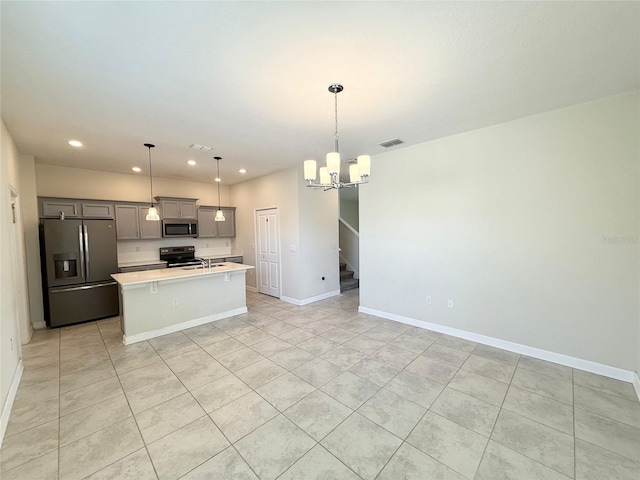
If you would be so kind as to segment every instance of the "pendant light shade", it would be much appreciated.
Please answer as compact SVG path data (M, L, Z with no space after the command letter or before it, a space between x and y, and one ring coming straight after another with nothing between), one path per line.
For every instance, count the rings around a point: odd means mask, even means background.
M151 148L155 148L155 145L149 143L145 143L144 146L148 148L149 166L150 190L150 206L147 214L145 218L148 221L160 221L160 218L157 209L154 205L153 200L152 171L151 154Z
M214 221L219 222L226 221L223 211L221 210L220 193L220 184L221 180L219 170L219 162L221 159L221 157L214 157L217 163L217 175L216 180L217 186L218 204L218 208L215 213Z

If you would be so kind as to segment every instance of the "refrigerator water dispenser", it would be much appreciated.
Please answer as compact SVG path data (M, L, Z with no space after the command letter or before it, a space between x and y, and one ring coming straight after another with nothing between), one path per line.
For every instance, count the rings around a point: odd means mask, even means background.
M72 253L66 253L62 254L54 254L53 256L55 275L55 279L60 279L76 277L78 276L78 267L77 262L76 255Z

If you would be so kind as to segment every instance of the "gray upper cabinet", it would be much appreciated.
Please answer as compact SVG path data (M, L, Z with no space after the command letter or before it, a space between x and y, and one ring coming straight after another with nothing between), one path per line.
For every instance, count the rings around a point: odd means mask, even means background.
M225 222L214 222L216 207L199 207L197 215L198 220L199 238L233 238L236 236L235 223L235 207L220 207L225 216Z
M96 204L82 203L82 214L83 218L114 219L114 206L111 204Z
M131 205L116 205L116 230L118 240L156 239L161 238L161 221L148 221L145 219L149 206Z
M218 238L232 238L236 236L235 221L235 207L220 207L225 216L225 222L214 222L216 226Z
M196 218L197 213L196 204L196 199L184 199L165 197L154 197L159 201L163 214L163 218L171 219L186 218Z
M139 206L135 205L115 205L116 217L116 231L118 240L127 240L138 239L140 238L139 217Z
M215 213L215 209L206 207L200 207L197 212L198 226L198 237L203 238L209 238L216 237L216 229L214 219Z
M40 201L40 218L61 218L61 216L68 218L105 219L114 219L114 204L101 201L88 201L68 199L42 198Z
M162 238L161 221L150 221L146 220L146 216L148 212L149 206L138 206L138 214L140 230L140 239L158 239Z
M50 218L59 218L63 215L66 217L80 217L81 210L80 206L80 202L76 202L63 200L58 201L56 200L43 200L41 206L41 217Z

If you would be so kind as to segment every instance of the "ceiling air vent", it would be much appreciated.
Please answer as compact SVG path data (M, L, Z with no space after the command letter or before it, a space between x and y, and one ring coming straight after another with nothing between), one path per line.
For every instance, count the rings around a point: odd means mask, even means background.
M189 148L206 152L209 152L213 150L213 147L204 146L204 145L195 144L191 144L190 146L189 144Z
M379 145L385 148L387 148L398 145L404 143L401 139L397 138L395 138L385 141L379 143Z

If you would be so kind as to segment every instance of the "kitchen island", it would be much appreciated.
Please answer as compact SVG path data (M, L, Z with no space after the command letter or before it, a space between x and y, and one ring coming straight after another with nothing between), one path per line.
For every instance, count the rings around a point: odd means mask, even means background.
M114 274L110 276L119 283L121 320L124 344L130 344L233 316L247 312L246 301L245 278L246 271L254 266L225 262L206 267L173 268Z

